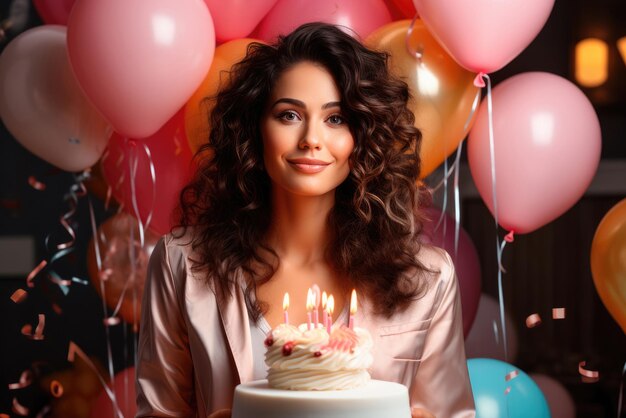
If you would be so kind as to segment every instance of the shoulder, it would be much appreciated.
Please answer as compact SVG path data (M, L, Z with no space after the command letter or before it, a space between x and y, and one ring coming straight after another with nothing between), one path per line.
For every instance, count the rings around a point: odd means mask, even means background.
M151 256L151 264L154 268L157 264L163 268L167 267L173 273L179 272L187 270L187 266L194 255L193 245L194 239L194 232L192 228L188 228L185 230L178 228L161 237L155 246Z
M446 250L429 244L422 244L421 248L417 255L419 262L427 269L431 271L432 278L429 282L437 282L454 280L455 275L454 264L450 256Z

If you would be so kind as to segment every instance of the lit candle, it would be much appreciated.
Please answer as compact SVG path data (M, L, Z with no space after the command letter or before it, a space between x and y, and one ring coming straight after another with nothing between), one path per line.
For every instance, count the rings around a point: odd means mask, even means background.
M327 327L327 331L330 335L333 319L332 321L332 316L334 309L334 298L331 294L328 298L327 303L328 318Z
M320 303L320 289L318 285L314 284L312 287L313 295L314 293L314 298L313 303L314 301L313 320L314 328L317 328L317 326L319 322L319 317L318 310Z
M313 292L311 288L309 288L307 294L306 306L307 314L307 329L311 331L312 312L314 304L314 297Z
M327 309L327 294L324 290L324 292L322 292L322 298L321 298L323 317L323 327L327 327L328 318Z
M284 322L287 326L289 323L288 315L289 299L289 294L287 293L285 293L283 301L284 318Z
M350 307L349 324L349 328L352 329L354 328L354 315L356 314L357 310L357 300L356 291L353 289L351 296Z

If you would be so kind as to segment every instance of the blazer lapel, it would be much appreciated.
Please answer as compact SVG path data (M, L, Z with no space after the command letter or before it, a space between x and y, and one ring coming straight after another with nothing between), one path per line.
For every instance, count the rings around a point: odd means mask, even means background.
M218 307L227 339L237 370L240 383L244 383L252 380L253 376L253 360L252 347L250 333L249 319L243 291L241 286L237 286L231 298L225 301L217 298Z

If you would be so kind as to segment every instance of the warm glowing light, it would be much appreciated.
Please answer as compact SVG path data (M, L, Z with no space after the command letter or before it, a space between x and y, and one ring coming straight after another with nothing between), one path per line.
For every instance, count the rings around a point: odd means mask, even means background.
M289 294L287 293L285 293L283 301L283 310L286 311L288 310L289 306Z
M623 60L625 65L626 65L626 36L625 36L618 39L617 44L618 49Z
M308 312L312 311L315 305L315 297L311 288L309 288L307 293L306 308L307 312Z
M350 314L352 315L356 314L357 310L357 301L356 290L353 289L351 294L350 309Z
M549 146L554 140L554 134L555 128L554 117L548 112L539 112L533 115L530 119L533 143L539 146Z
M154 39L160 44L165 46L169 46L173 44L176 34L176 24L174 20L170 17L166 15L161 15L157 14L152 17L152 26Z
M423 64L418 67L417 74L418 89L422 95L427 96L435 96L439 94L440 84L439 86L439 81L435 75Z
M327 310L329 315L332 315L334 311L334 299L333 295L329 295L331 296L328 296L327 305Z
M327 302L328 298L327 294L324 290L322 293L322 310L325 311L326 311Z
M587 87L596 87L602 84L607 80L608 74L608 45L603 40L595 38L587 38L577 43L575 50L575 78L580 85Z

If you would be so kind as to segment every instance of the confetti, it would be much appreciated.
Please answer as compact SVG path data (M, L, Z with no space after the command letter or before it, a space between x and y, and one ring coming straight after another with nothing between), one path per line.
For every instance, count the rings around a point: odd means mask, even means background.
M33 288L34 286L33 280L38 273L44 268L45 268L47 264L47 260L42 260L38 266L30 272L26 279L28 287Z
M32 383L32 373L30 370L26 370L24 371L23 371L20 377L19 382L15 383L12 383L8 385L9 390L13 390L20 389L24 388L28 386Z
M565 308L553 308L552 311L552 318L555 319L565 319Z
M18 289L12 294L11 299L14 303L19 303L23 302L26 298L28 294L27 292L22 289Z
M541 324L542 322L540 315L536 313L533 313L526 318L526 324L527 328L533 328Z
M64 392L64 388L60 382L56 380L52 380L50 384L50 391L52 395L56 398L58 398L62 396Z
M46 189L46 185L44 183L40 182L33 176L29 176L28 181L29 185L33 188L39 191L42 191Z
M27 416L29 413L29 409L23 406L19 403L16 398L13 398L12 407L13 412L21 416Z
M518 370L514 370L510 372L505 376L505 381L509 381L517 377L519 374Z
M580 361L578 369L579 369L579 373L582 377L582 381L585 383L590 383L597 382L599 379L599 372L594 370L590 370L585 368L586 364L586 361Z
M32 333L32 326L29 324L24 325L21 330L22 334L34 340L43 340L44 338L43 332L45 325L45 314L38 314L39 321L34 333Z

